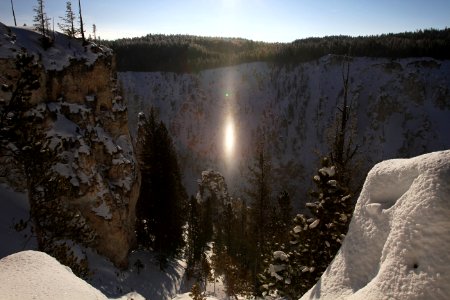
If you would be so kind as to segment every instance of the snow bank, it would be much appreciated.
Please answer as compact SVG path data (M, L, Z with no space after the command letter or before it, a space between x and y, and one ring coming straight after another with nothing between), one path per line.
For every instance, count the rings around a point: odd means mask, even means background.
M46 70L61 70L70 65L71 60L82 61L89 66L93 64L99 57L111 55L111 50L105 47L90 43L84 46L80 39L75 39L58 32L54 32L54 43L46 50L43 49L40 40L42 36L30 27L8 27L0 23L0 58L13 58L19 53L21 49L25 48L29 54L32 54L39 58Z
M6 257L0 260L0 299L57 299L61 300L66 299L70 300L75 299L81 300L88 299L108 299L102 293L81 279L77 277L66 267L62 265L52 257L42 252L32 251L24 251Z
M397 159L384 161L376 165L369 173L357 203L348 234L340 251L316 285L300 299L378 299L448 299L450 290L450 150L428 154L409 159Z

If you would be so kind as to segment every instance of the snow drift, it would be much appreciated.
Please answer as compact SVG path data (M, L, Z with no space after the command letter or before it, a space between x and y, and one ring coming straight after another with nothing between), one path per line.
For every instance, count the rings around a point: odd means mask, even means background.
M450 294L450 251L450 150L427 154L409 159L397 159L384 161L376 165L369 173L357 203L349 231L343 245L335 258L316 285L303 296L302 300L313 299L447 299Z
M62 265L50 256L42 252L32 251L24 251L6 257L0 260L0 299L77 299L81 300L86 299L108 299L103 294L81 279L77 277L66 267Z

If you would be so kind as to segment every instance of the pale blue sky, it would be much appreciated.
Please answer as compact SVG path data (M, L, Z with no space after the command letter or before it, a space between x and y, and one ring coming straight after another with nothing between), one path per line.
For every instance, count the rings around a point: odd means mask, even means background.
M270 42L289 42L300 38L333 35L368 35L395 32L411 31L430 28L442 29L450 26L450 0L278 0L130 0L126 1L110 0L82 0L83 16L88 35L91 31L93 22L97 27L97 34L106 39L141 36L150 33L177 34L189 34L205 36L239 37ZM33 7L37 4L37 0L13 0L18 25L32 24ZM55 25L65 13L65 0L44 0L47 15L55 18ZM0 22L13 26L10 0L0 0ZM73 9L78 11L78 0L72 0Z

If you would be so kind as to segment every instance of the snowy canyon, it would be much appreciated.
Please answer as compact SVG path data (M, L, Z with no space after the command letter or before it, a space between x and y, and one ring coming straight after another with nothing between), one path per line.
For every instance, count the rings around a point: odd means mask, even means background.
M198 73L182 74L163 72L122 72L117 76L128 104L129 124L132 136L136 134L137 114L152 105L159 111L161 119L166 123L178 148L185 184L189 193L194 194L197 189L197 182L202 170L214 169L224 174L232 194L239 194L245 181L245 174L254 154L258 133L264 132L272 161L275 191L287 190L296 200L304 197L321 155L327 154L334 121L342 102L343 95L343 65L347 61L341 56L328 55L316 61L288 66L259 62L202 71ZM441 61L429 58L387 59L356 57L349 60L349 90L348 99L352 106L352 120L355 131L354 139L360 152L361 178L375 163L385 159L397 157L408 157L432 151L446 149L450 147L450 132L448 128L450 117L450 61ZM232 154L226 145L232 131L234 141Z
M357 175L362 183L368 170L379 161L397 157L411 157L428 152L450 149L450 61L425 58L387 59L328 55L314 61L293 65L257 62L184 74L165 72L121 72L116 75L113 56L109 49L91 44L84 46L57 33L55 46L43 51L37 33L19 28L10 29L0 23L0 77L3 89L0 93L1 105L6 117L24 122L20 130L35 133L32 145L51 154L42 174L33 174L34 180L25 180L26 174L12 154L30 150L5 138L0 152L1 202L14 192L7 189L5 183L19 190L29 189L28 200L52 198L58 205L56 212L69 210L77 228L88 229L94 242L88 245L122 268L127 266L134 243L135 204L139 195L139 169L133 143L136 139L138 115L153 106L167 125L177 148L185 184L189 194L196 194L203 170L214 169L224 174L231 195L242 196L246 173L262 132L272 160L274 192L288 190L298 208L302 207L321 155L327 154L328 145L336 115L342 105L344 66L349 65L349 99L352 110L351 121L355 131L354 142L358 145L360 166ZM419 179L436 169L446 173L429 179L437 192L423 205L427 214L440 209L448 210L448 205L443 199L448 196L448 151L410 160L385 162L370 172L356 209L350 236L357 246L366 242L357 226L372 226L377 233L388 231L407 235L411 232L428 244L403 257L391 237L382 234L375 236L377 248L355 275L362 274L360 279L349 278L349 286L335 279L352 263L342 263L342 256L360 251L347 243L325 277L323 293L333 299L336 292L352 296L352 289L360 289L359 295L376 295L395 274L390 267L401 261L411 277L424 276L423 272L440 273L436 261L426 270L425 249L435 248L436 241L427 241L427 227L401 223L402 210L395 207L402 205L416 213L411 207L421 205L418 198L408 196L420 191ZM21 75L13 61L23 48L39 60L39 89L32 91L30 105L23 111L13 110L8 102ZM101 277L96 286L104 291L112 288L114 281ZM448 224L438 218L440 223L431 228L433 233L446 234ZM46 273L60 266L48 261L48 257L24 253L32 259L49 263L51 267ZM11 246L0 250L3 257L21 249ZM442 283L447 277L439 275L438 282L444 293L449 289ZM12 233L11 223L15 216L1 223ZM21 259L10 259L13 267L20 270ZM4 284L0 290L5 295L12 291ZM172 281L171 290L178 291L179 282ZM6 278L11 274L6 270L0 275ZM313 289L311 297L321 298L317 294ZM34 159L38 160L41 156L38 150ZM402 244L408 245L409 240L403 238Z

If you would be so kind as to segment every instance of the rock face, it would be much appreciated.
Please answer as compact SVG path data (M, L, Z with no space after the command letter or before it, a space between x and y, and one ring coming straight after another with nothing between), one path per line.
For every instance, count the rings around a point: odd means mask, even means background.
M14 86L20 75L14 67L14 58L21 47L25 48L27 53L35 56L42 65L39 78L40 88L32 92L30 108L22 114L27 118L28 125L43 138L38 141L46 151L53 153L53 157L45 170L47 178L60 183L57 196L67 210L78 214L85 225L89 227L95 237L94 246L99 252L108 257L118 266L125 266L127 262L127 255L134 241L135 206L139 191L139 174L128 129L127 108L118 90L112 54L110 50L92 45L82 46L81 41L70 39L63 35L57 34L54 46L46 50L39 48L39 35L31 31L17 28L9 29L3 26L1 30L7 33L0 41L0 74L4 74L1 84ZM34 180L33 191L45 191L45 184ZM23 183L25 177L19 180L17 172L5 176L14 182ZM12 94L7 91L0 94L5 108Z
M385 161L376 165L369 173L357 203L347 236L339 252L319 281L302 299L447 299L450 292L450 268L448 263L450 259L450 219L450 150L428 154L409 159L398 159Z

